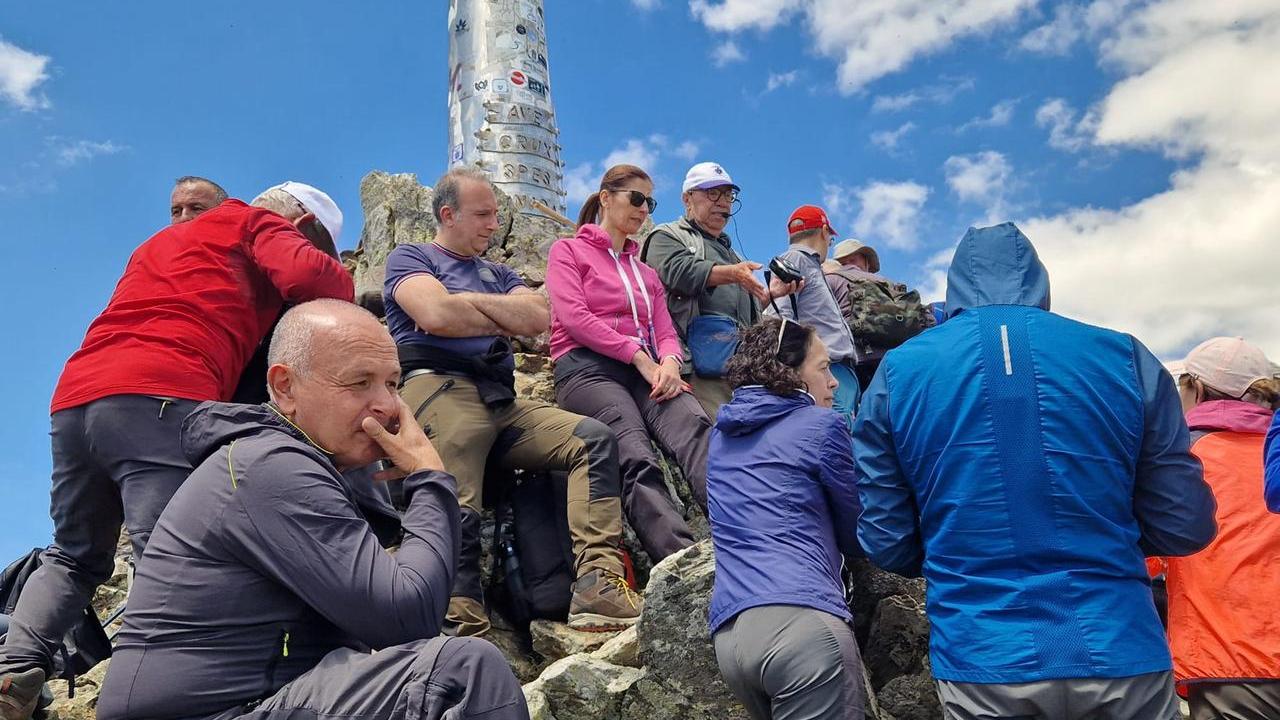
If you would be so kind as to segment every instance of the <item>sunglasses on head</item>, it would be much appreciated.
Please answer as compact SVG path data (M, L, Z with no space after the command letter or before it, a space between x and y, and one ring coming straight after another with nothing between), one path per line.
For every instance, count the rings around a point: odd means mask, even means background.
M775 350L775 358L783 364L792 367L798 367L804 360L808 334L803 325L782 317Z
M653 198L637 190L608 190L612 193L624 193L628 194L629 202L632 207L639 207L647 204L648 212L653 214L657 205L657 201Z

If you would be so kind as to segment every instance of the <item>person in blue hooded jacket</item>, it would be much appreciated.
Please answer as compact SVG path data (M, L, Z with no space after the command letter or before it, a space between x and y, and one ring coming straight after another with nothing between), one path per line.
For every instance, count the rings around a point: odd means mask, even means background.
M727 381L734 389L731 402L721 407L710 445L707 482L709 518L717 565L709 618L718 665L728 687L755 719L864 718L861 664L840 579L842 555L862 556L855 533L860 508L853 476L851 438L842 416L832 409L836 383L826 347L811 327L771 317L746 330L727 368Z
M852 432L862 506L857 535L872 562L889 571L927 579L932 669L947 718L1177 718L1170 654L1152 596L1143 556L1188 555L1206 546L1215 537L1215 502L1193 455L1175 384L1158 360L1134 337L1077 322L1049 312L1049 277L1029 239L1012 222L968 231L956 251L948 274L947 322L888 353L869 388Z

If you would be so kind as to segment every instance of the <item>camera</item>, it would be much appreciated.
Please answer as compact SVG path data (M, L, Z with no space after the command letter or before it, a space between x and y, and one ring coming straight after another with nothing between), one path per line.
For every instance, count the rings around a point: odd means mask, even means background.
M772 259L769 264L769 269L772 275L778 278L779 281L785 283L795 283L803 280L803 276L800 270L779 256Z

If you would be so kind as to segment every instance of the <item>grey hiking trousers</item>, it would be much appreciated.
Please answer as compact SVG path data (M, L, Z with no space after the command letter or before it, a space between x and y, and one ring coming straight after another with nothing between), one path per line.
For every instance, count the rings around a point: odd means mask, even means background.
M986 684L937 681L944 720L1181 720L1171 671L1121 678L1079 678L1008 684Z
M52 479L50 507L55 541L43 553L41 566L27 581L11 619L11 626L4 645L0 647L0 675L42 666L49 674L55 649L89 603L96 587L110 578L122 521L128 529L135 558L139 558L162 510L192 470L180 447L181 422L199 404L195 401L162 399L138 395L117 395L59 411L51 415Z
M715 632L713 642L718 666L727 686L755 720L863 720L865 707L862 664L852 629L842 618L811 608L782 605L771 605L745 609Z
M261 702L234 708L212 716L208 720L315 720L319 718L341 718L345 720L528 720L529 715L523 692L505 657L490 643L479 638L442 636L393 646L371 654L343 648L328 652L317 666L288 683Z

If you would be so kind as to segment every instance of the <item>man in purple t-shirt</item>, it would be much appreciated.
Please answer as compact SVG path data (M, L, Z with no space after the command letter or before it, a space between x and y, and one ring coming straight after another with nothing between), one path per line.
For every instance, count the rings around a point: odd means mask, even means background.
M616 630L637 622L642 601L624 581L621 553L622 515L616 437L605 424L537 401L515 398L510 336L534 336L548 330L550 316L545 298L529 288L510 267L480 258L498 225L497 201L487 177L477 170L460 168L449 171L436 183L433 210L439 226L434 243L399 246L388 256L384 295L388 326L398 346L404 379L401 393L457 481L462 517L462 545L446 622L458 635L479 635L489 628L480 582L480 511L486 462L491 458L508 468L568 471L568 521L574 549L576 577L569 613L569 626L589 630Z

